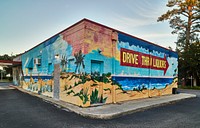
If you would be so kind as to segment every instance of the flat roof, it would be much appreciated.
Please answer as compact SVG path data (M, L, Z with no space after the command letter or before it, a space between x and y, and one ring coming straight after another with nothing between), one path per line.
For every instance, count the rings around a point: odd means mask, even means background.
M112 30L123 34L129 36L133 38L135 38L139 40L143 41L151 45L154 45L169 51L176 53L176 52L170 49L168 49L159 45L143 39L137 37L126 33L113 28L109 27L93 21L85 18L81 20L72 25L65 29L60 32L59 32L56 34L47 39L33 47L33 48L30 49L21 54L22 55L28 52L38 46L44 43L53 37L71 28L77 25L82 22L86 21L97 25L100 26L107 28Z
M6 60L0 60L0 63L6 64L10 65L9 64L13 65L11 64L20 64L22 63L18 61Z

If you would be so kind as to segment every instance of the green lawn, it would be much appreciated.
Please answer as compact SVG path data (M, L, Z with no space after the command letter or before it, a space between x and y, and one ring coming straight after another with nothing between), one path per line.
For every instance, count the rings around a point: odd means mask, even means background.
M179 88L184 89L189 89L200 90L200 86L192 86L194 87L188 86L179 86Z

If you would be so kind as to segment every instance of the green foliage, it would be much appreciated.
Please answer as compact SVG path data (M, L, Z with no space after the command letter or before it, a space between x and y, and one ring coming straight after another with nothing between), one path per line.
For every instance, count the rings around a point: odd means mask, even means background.
M192 40L193 42L198 36L196 33L200 32L199 30L200 28L199 22L200 16L199 18L200 8L200 1L198 0L169 0L167 6L173 9L169 10L164 14L158 18L158 21L162 21L169 20L170 26L173 29L172 34L178 34L178 39L177 46L183 46L186 51L190 44Z
M148 89L144 86L143 85L141 90L146 90Z
M179 75L178 73L179 80L182 80L184 77L186 84L187 82L187 78L191 77L192 76L196 79L200 79L200 62L199 64L200 60L200 42L196 42L196 43L191 44L189 47L188 51L180 52L179 53L179 65L178 69L179 71Z
M70 95L71 93L75 94L76 93L72 90L69 91L65 94Z
M68 86L67 83L64 87L64 90L68 90Z
M192 86L192 87L188 85L189 86L180 86L179 88L183 89L187 89L200 90L200 86Z
M148 90L147 89L144 85L142 87L134 88L133 87L133 91L138 91L139 92L144 90Z
M122 93L127 93L127 91L122 90Z
M71 89L72 88L71 84L68 89Z
M178 53L179 57L178 61L179 63L178 67L179 73L179 80L183 80L181 79L187 80L188 77L192 76L196 79L200 78L199 73L200 75L199 68L199 61L200 59L198 53L199 55L199 50L198 50L200 39L199 35L200 29L200 1L198 0L169 0L167 6L171 8L173 8L158 18L158 21L164 21L168 20L171 28L173 29L172 34L178 34L177 42L175 42L176 44L176 50ZM175 77L176 73L174 73Z
M122 90L122 89L118 87L119 88L114 89L117 90Z
M14 55L10 54L12 55L5 54L4 55L0 55L0 60L8 60L12 61L14 58L18 56L19 55ZM9 67L4 67L5 73L4 71L5 75L10 74L12 76L12 67L8 66ZM0 72L3 72L1 70L0 70ZM0 74L1 77L1 73L0 73ZM12 78L13 77L11 77L11 78ZM10 78L9 79L10 81Z
M81 82L83 84L87 82L85 81L87 81L85 76L83 75L80 76Z
M75 74L73 74L70 78L69 80L72 80L74 78L80 78Z
M83 104L86 104L87 101L89 101L88 95L89 96L87 93L88 93L88 88L84 94L83 89L78 93L74 94L74 96L79 96L79 97L83 102Z
M92 95L90 97L90 102L91 104L98 103L99 103L100 99L98 97L98 89L97 91L96 87L94 91L92 91Z
M64 55L62 55L61 60L62 71L64 71L65 73L66 69L65 70L67 62L67 57Z
M106 77L111 77L111 73L110 72L106 74Z
M107 97L103 98L102 94L101 97L98 97L98 93L99 93L97 89L96 88L93 92L92 90L92 93L90 97L90 102L91 104L100 103L105 103L107 99Z
M72 80L75 75L72 75L69 80Z
M138 91L139 93L140 90L136 88L133 88L133 91Z
M81 74L80 77L81 81L79 81L79 84L82 84L87 83L85 82L92 80L88 78L87 75L88 74Z
M100 100L101 103L105 103L108 97L103 98L102 94Z
M175 77L177 73L177 69L175 69L174 72L173 76Z
M92 72L91 75L92 80L95 81L102 82L102 80L100 74L101 73L94 71L96 72Z
M69 78L69 75L67 75L66 78Z
M116 85L120 88L119 89L123 90L122 85L120 85L117 81L113 80L112 81L112 85Z
M0 60L13 60L17 55L12 56L14 55L9 56L8 54L3 54L5 55L0 55Z
M110 78L109 78L111 75L111 73L104 74L103 73L101 77L99 72L94 72L92 73L91 74L93 81L96 81L106 83L110 83L110 79L109 81Z
M110 82L108 78L109 76L110 78L110 74L102 74L102 78L104 83L109 83Z
M3 54L5 55L0 55L0 60L11 60L9 61L13 60L13 58L17 57L12 55L10 56L7 54ZM4 68L5 72L4 71L5 75L10 74L12 77L12 67L4 67L3 70ZM0 70L0 72L4 72L1 70ZM0 74L1 77L1 73Z
M109 91L111 94L111 89L109 88L105 88L104 91ZM117 89L116 88L116 90L117 90Z
M178 81L177 77L174 77L173 80L174 82L178 82Z
M95 84L95 83L90 86L92 87L97 86L99 84Z
M79 85L80 84L75 82L74 85L75 86Z

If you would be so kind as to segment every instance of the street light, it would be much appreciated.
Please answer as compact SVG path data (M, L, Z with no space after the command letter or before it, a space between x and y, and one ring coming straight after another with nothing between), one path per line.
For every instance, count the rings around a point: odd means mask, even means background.
M56 53L55 58L57 60L60 58L58 53L57 55Z

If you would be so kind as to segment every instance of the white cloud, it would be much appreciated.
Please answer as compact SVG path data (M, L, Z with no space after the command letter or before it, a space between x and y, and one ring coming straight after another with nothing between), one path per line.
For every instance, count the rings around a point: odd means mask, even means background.
M162 37L168 38L173 37L175 36L169 33L152 33L150 34L143 34L142 37L147 38L164 38Z
M116 28L120 28L119 27L124 29L128 29L136 27L148 25L157 23L155 22L150 19L136 18L128 17L120 15L116 16L113 18L113 21L115 21L115 26L119 26Z

